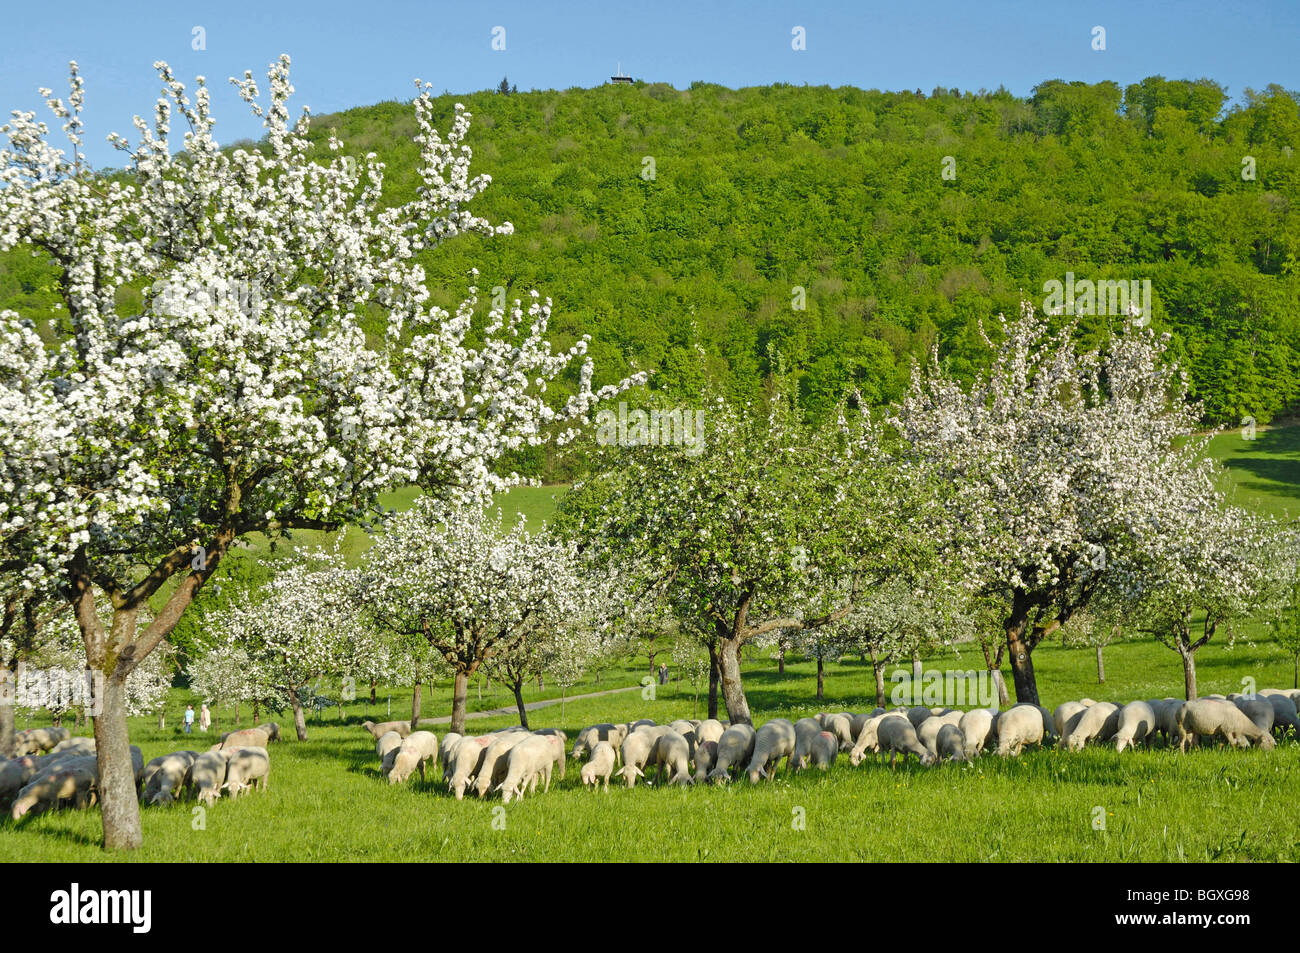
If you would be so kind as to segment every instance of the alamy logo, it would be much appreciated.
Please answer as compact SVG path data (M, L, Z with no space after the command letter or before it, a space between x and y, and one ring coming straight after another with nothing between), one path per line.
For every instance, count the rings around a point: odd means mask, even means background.
M1065 282L1055 279L1047 280L1042 287L1045 294L1043 309L1049 314L1126 316L1133 319L1136 326L1145 327L1151 320L1151 283L1150 279L1124 281L1104 279L1095 282L1089 279L1076 280L1073 272L1067 272Z
M69 890L56 890L51 895L50 922L57 925L100 924L129 924L136 934L149 933L151 926L151 906L152 896L150 890L81 890L79 884L74 881Z
M600 446L684 446L690 454L697 454L703 450L704 411L683 408L668 410L653 409L648 412L641 409L629 410L626 402L619 402L617 413L609 409L600 410L596 416L596 440Z

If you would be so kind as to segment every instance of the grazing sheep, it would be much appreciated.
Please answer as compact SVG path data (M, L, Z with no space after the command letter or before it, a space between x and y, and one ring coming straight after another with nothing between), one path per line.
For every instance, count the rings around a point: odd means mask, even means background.
M812 764L820 770L827 771L833 766L841 749L842 743L835 734L829 731L822 731L813 739L810 750Z
M1156 721L1155 728L1151 737L1159 734L1167 746L1176 735L1176 723L1177 713L1184 701L1173 698L1163 698L1161 699L1148 699L1146 703L1152 707Z
M709 719L701 721L696 730L696 738L697 744L711 741L716 742L720 740L723 734L726 729L722 723L715 719Z
M544 728L537 730L533 733L540 736L554 736L558 738L561 746L561 753L567 746L567 736L563 731L557 728ZM559 777L562 781L566 775L566 767L567 759L562 755L556 764L559 770Z
M1063 739L1067 737L1067 729L1073 717L1087 710L1087 706L1078 701L1067 701L1057 706L1053 714L1053 722L1057 736Z
M964 740L964 753L968 761L978 757L994 737L993 730L995 711L980 708L965 712L959 720L957 726L962 733Z
M15 745L14 752L17 757L50 751L57 745L71 737L70 731L63 727L41 727L15 733Z
M772 779L775 774L776 765L783 757L787 759L787 768L790 768L796 740L794 725L788 719L776 718L767 722L758 729L753 752L746 773L751 784L756 783L762 778Z
M615 750L617 758L618 751L627 735L627 725L615 725L606 723L590 726L579 732L571 755L575 760L581 758L586 753L593 750L599 742L604 741L610 744Z
M1233 704L1255 724L1261 731L1268 732L1272 731L1274 720L1274 710L1272 705L1267 699L1258 697L1248 698L1240 696L1232 699Z
M879 747L882 754L886 752L890 753L889 764L893 768L898 754L902 754L905 762L908 754L914 754L923 766L934 763L934 757L920 742L910 719L884 716L877 725L877 738Z
M691 754L691 747L686 737L673 729L661 734L656 741L648 762L658 767L656 782L662 781L667 771L668 783L685 786L692 783L689 765Z
M651 719L641 719L627 724L627 734L630 734L643 727L656 727L656 722Z
M186 750L172 753L155 758L146 765L142 776L143 786L142 801L148 804L167 804L175 800L184 785L194 763L199 756L197 752Z
M617 773L623 777L628 788L634 787L637 777L645 777L643 770L652 755L661 733L654 732L652 728L643 728L629 734L622 746L622 758L623 766Z
M464 736L455 748L451 777L448 781L448 787L458 801L463 799L466 790L476 774L489 746L494 739L492 735Z
M877 754L880 750L878 736L879 726L886 718L901 718L910 724L904 713L895 711L882 713L871 717L864 723L853 748L850 752L850 765L857 767L864 758L867 750Z
M614 770L616 757L614 747L607 741L598 741L592 750L591 756L588 762L584 764L580 772L580 780L584 785L596 791L602 781L607 792L609 787L609 779Z
M1118 729L1121 709L1115 704L1108 702L1098 702L1090 706L1082 713L1076 716L1078 721L1067 727L1069 733L1068 738L1062 738L1061 744L1066 750L1081 751L1089 741L1105 742L1114 737Z
M450 768L453 762L455 749L464 735L454 732L448 732L443 738L439 746L439 768L444 782L450 776Z
M717 757L718 741L705 741L696 746L693 757L695 768L694 779L696 783L703 783L707 781L709 772Z
M376 754L382 760L390 752L395 749L400 748L403 740L401 735L394 731L390 731L385 733L376 743Z
M814 739L823 731L821 716L817 718L802 717L794 723L795 735L795 748L790 760L792 770L798 771L807 765Z
M260 790L265 791L269 789L269 774L270 768L269 755L264 747L245 747L237 749L233 749L227 764L225 781L221 788L229 790L229 796L233 801L240 794L251 789L255 786Z
M506 772L497 789L502 790L503 802L508 804L514 796L522 801L526 787L536 792L538 777L545 779L544 792L548 791L554 764L565 759L564 742L556 735L527 734L525 738L510 748L505 756Z
M198 800L205 805L211 806L219 796L225 780L227 767L227 752L219 751L209 751L199 755L191 767L188 778L189 787L196 791Z
M1041 743L1045 735L1045 725L1042 715L1035 706L1028 705L1014 707L1000 713L996 720L997 741L996 754L1001 757L1018 757L1025 745Z
M957 727L965 713L960 711L952 711L942 715L934 715L922 722L917 730L918 741L933 755L937 755L936 743L938 734L943 727L948 726Z
M934 749L937 761L966 762L970 760L966 753L966 740L959 726L949 723L941 726L936 737Z
M94 804L97 779L96 760L92 757L63 763L52 770L34 777L19 793L11 808L11 818L16 821L29 814L38 814L68 806L81 810Z
M61 741L50 750L50 755L68 753L79 755L92 755L96 753L96 740L92 737L73 737Z
M842 750L847 751L853 747L856 736L853 732L852 727L853 717L851 713L838 713L823 716L821 722L822 728L835 736Z
M0 808L6 808L19 792L32 778L36 772L36 760L28 757L0 762Z
M228 732L222 735L216 750L230 749L242 747L251 747L266 748L272 739L270 729L258 727ZM276 731L278 735L278 725Z
M1090 698L1084 698L1080 699L1080 703L1086 707L1091 707L1097 704L1097 702Z
M404 783L417 768L422 782L426 780L425 769L425 762L437 756L438 750L436 734L428 731L417 731L411 733L406 739L402 740L387 777L390 784Z
M512 748L533 736L523 728L513 728L506 731L494 733L481 761L474 783L475 792L479 798L484 798L504 780L507 770L506 756Z
M1278 737L1284 737L1287 730L1290 729L1294 737L1300 738L1300 716L1297 712L1296 706L1287 694L1276 694L1264 695L1260 695L1273 707L1273 728L1278 731Z
M1116 752L1122 752L1127 747L1133 748L1139 743L1148 746L1151 736L1155 733L1157 724L1155 712L1146 701L1134 701L1125 705L1120 711L1117 729L1115 734Z
M753 753L756 740L756 733L752 726L742 723L727 728L717 742L715 759L707 777L710 782L726 781L730 780L730 769L748 762Z
M696 724L683 718L670 723L669 727L683 736L691 747L693 749L696 742Z
M905 710L905 714L908 720L912 725L914 729L919 728L921 723L936 713L930 707L922 706L914 706Z
M371 734L372 738L376 741L389 731L396 731L405 739L412 731L409 721L390 721L379 723L375 723L371 721L364 721L361 726Z
M1245 748L1255 744L1268 751L1275 747L1271 734L1260 729L1242 712L1229 702L1211 699L1202 699L1185 703L1179 710L1177 722L1181 750L1185 752L1190 749L1198 735L1223 740L1232 747Z

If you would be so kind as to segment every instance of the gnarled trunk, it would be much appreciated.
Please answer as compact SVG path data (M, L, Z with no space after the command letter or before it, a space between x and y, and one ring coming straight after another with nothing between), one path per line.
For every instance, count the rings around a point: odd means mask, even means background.
M708 700L708 718L717 719L719 712L719 704L720 663L716 645L711 643L708 647L710 662Z
M1005 624L1006 642L1012 668L1017 703L1040 704L1032 658L1032 647L1026 639L1029 622L1029 608L1017 595L1013 601L1012 611Z
M453 692L451 722L448 730L464 735L466 716L469 672L462 670L458 670L455 675Z
M824 662L821 654L819 653L817 659L817 676L816 699L820 702L824 697Z
M528 729L529 727L526 707L522 695L522 678L515 681L512 687L520 719L520 723L523 728Z
M784 647L779 647L778 656L778 675L784 675L785 671L785 652Z
M741 680L740 655L741 642L733 638L719 639L719 657L722 693L730 721L733 725L739 723L752 724L752 720Z
M101 807L105 849L138 849L142 843L142 832L136 786L127 725L124 678L106 677L102 681L102 697L99 713L92 718L98 765L98 796Z
M1188 646L1180 643L1178 650L1183 662L1186 700L1191 701L1197 699L1197 683L1194 654L1194 650Z

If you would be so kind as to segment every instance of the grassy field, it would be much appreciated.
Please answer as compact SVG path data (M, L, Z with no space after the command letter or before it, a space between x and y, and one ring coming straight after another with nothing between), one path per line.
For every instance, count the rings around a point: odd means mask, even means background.
M383 782L363 720L409 717L410 689L380 687L375 706L366 695L309 721L309 740L273 744L271 790L195 814L193 802L143 810L145 848L125 859L140 861L575 860L733 861L737 860L1300 861L1300 828L1295 823L1295 790L1300 778L1300 745L1290 739L1271 752L1200 750L1184 755L1166 748L1123 753L1102 747L1075 754L1033 749L1014 761L985 757L970 765L923 769L913 763L894 770L872 760L852 769L842 757L831 773L808 772L752 787L746 783L684 790L646 787L595 794L580 789L575 764L550 792L504 808L499 801L453 800L435 776L394 787ZM1034 654L1044 705L1084 696L1114 701L1183 694L1178 655L1149 640L1133 639L1106 648L1107 683L1098 685L1093 650L1045 643ZM828 666L824 700L815 698L815 669L810 662L788 661L783 675L769 656L752 652L743 664L747 693L757 721L874 706L871 668L854 658ZM1210 451L1229 468L1224 478L1235 502L1285 519L1300 497L1300 426L1263 429L1249 442L1233 431L1214 437ZM530 711L531 727L560 727L570 735L594 722L705 716L703 693L686 684L669 684L649 700L637 689ZM1242 626L1236 645L1212 642L1196 656L1201 693L1240 691L1246 677L1262 687L1293 685L1292 660L1271 641L1264 626ZM0 861L102 861L97 811L0 822ZM210 740L183 736L175 727L186 704L200 700L176 688L164 730L153 717L132 719L131 736L148 758ZM588 676L565 696L638 685L650 665L633 658ZM501 502L537 525L553 511L558 487L518 488ZM468 707L474 713L514 705L503 686L472 682ZM977 648L926 658L927 670L981 669ZM427 687L422 711L426 718L450 713L450 684ZM518 722L514 713L474 719L471 730L486 731ZM555 699L559 689L528 687L526 702ZM217 708L215 729L233 727L233 712ZM354 532L348 552L359 556L369 541ZM409 504L410 493L394 495L391 505Z

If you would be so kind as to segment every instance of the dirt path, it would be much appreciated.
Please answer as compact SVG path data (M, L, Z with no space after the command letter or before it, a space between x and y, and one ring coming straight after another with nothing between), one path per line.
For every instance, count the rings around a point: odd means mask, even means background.
M564 697L563 702L568 702L610 695L640 689L640 684L627 687ZM465 714L467 719L493 717L519 713L516 705L509 706ZM562 699L556 698L525 703L525 711L531 711L559 704ZM451 715L420 719L419 725L433 725L450 724Z

